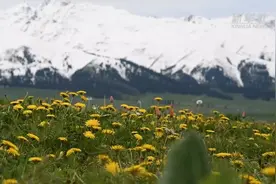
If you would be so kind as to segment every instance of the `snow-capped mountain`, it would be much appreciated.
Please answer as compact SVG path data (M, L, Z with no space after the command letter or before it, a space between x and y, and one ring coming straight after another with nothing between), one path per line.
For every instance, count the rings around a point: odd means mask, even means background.
M82 71L88 71L91 84L95 85L96 77L100 78L107 75L108 71L112 73L112 78L127 86L139 77L144 81L160 81L162 77L171 82L165 82L163 88L176 82L178 89L180 84L192 87L204 85L222 88L237 89L248 88L269 89L273 83L275 54L275 32L272 25L274 17L267 16L261 20L251 20L250 25L243 22L233 22L233 17L214 19L209 19L193 15L181 18L157 18L134 15L126 11L104 6L100 6L88 3L73 3L68 0L47 0L38 7L31 7L27 4L21 4L11 9L0 13L0 81L11 81L15 76L20 78L18 83L22 84L28 81L28 85L36 85L45 78L52 73L54 78L58 75L67 84L74 85L74 77ZM149 84L142 89L132 86L137 92L146 91L153 86ZM87 78L85 84L90 85ZM51 79L53 84L56 79ZM146 77L142 77L146 73Z

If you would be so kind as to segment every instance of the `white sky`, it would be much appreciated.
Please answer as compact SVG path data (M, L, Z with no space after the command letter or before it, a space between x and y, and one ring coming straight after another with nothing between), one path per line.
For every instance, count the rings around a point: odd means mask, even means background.
M79 1L88 1L97 4L115 6L113 7L118 8L125 9L133 13L141 15L162 16L179 17L188 15L192 14L211 18L214 17L219 17L230 16L236 13L270 13L276 16L276 0L72 0L76 2ZM35 6L39 4L44 0L0 0L0 10L6 9L11 7L19 3L27 2Z

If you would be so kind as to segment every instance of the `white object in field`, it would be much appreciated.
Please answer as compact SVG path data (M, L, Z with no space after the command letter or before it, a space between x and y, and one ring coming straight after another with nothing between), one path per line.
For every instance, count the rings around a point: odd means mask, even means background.
M86 98L89 100L87 101L92 101L94 99L91 97Z
M143 103L139 100L138 99L137 103L141 109L142 104Z
M203 103L203 101L201 100L197 100L196 103L198 105L202 105Z

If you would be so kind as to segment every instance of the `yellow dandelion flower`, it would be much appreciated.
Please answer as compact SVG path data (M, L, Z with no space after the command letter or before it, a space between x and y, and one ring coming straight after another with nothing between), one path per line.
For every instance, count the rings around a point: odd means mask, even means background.
M232 154L228 153L218 153L214 155L215 157L222 158L228 158L232 156Z
M146 127L141 127L140 130L146 132L146 131L150 131L150 128Z
M23 115L29 116L30 115L33 113L32 110L24 110L23 113Z
M64 92L60 92L60 96L64 98L69 98L69 94L68 94Z
M78 95L85 95L86 93L86 91L82 90L80 90L76 92Z
M115 131L108 129L103 129L102 132L103 134L110 135L114 135L115 133Z
M244 164L241 160L235 160L231 161L231 164L237 167L241 168L245 165Z
M67 142L69 140L65 137L58 137L58 141L59 140L63 142Z
M68 157L73 154L77 152L81 152L81 149L77 148L73 148L69 149L66 153L66 157Z
M11 105L16 105L20 103L20 101L19 103L16 99L15 101L11 101L10 104Z
M28 133L27 136L32 139L38 141L40 141L39 137L32 133Z
M148 144L144 144L143 146L142 144L142 148L146 150L147 151L156 151L156 148L152 145Z
M121 151L125 149L122 145L113 145L115 146L111 146L111 150L117 151Z
M216 150L216 148L208 148L208 151L213 152L217 151Z
M125 172L132 174L134 176L139 176L143 175L147 172L145 168L140 165L135 165L124 169L124 173Z
M100 126L100 122L96 119L91 119L87 121L86 120L85 125L88 127L99 127Z
M154 100L157 101L161 101L164 100L160 97L155 97Z
M35 105L29 105L28 104L27 109L32 110L38 109L37 108L37 106Z
M47 109L43 106L39 106L35 109L38 111L41 110L45 110Z
M261 173L262 173L267 176L275 176L275 169L276 167L274 166L269 166L271 167L267 167L263 169L262 169Z
M134 137L137 138L135 139L139 141L143 139L143 137L139 134L134 134Z
M28 142L28 139L23 136L17 136L17 139Z
M99 114L91 114L90 117L95 118L100 118L102 116Z
M82 95L83 96L80 96L83 102L84 100L84 102L88 101L88 98L86 96Z
M65 107L70 107L71 105L71 103L67 102L62 102L61 105Z
M113 122L112 125L113 127L117 128L122 126L122 124L118 122Z
M262 157L275 157L276 153L276 152L266 152L262 154Z
M49 122L45 121L43 121L37 126L42 127L46 127L44 126L49 125Z
M86 104L78 102L77 103L73 105L76 107L81 108L81 109L86 107Z
M92 139L95 139L95 135L90 131L86 131L82 134L87 138Z
M14 156L20 156L19 152L17 152L19 151L11 147L7 150L6 151L7 153Z
M31 157L27 160L31 162L41 162L42 160L42 158L40 157Z
M18 151L19 150L17 146L11 142L7 140L2 140L1 144L2 142L2 144L7 146L10 147L11 147Z
M41 105L47 108L51 107L51 105L47 103L43 102Z
M109 162L105 164L105 170L112 174L114 176L120 172L120 168L118 163L116 162L112 162L114 161L110 162Z
M47 114L46 117L51 118L55 118L55 115L53 114Z
M15 179L4 179L2 183L3 184L18 184L18 181Z
M13 105L13 110L19 111L17 110L23 110L24 109L22 105L18 104L14 106Z

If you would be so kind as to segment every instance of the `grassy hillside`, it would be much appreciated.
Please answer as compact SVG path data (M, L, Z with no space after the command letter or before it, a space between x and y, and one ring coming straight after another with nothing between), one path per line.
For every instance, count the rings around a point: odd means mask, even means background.
M140 96L127 96L122 100L115 100L115 104L120 104L124 103L133 105L137 105L137 101L139 100L142 102L142 106L147 107L153 103L152 99L157 96L162 97L164 104L167 100L169 105L172 100L175 104L175 109L188 108L194 110L192 111L200 112L205 114L209 114L212 110L217 110L227 114L241 114L244 110L248 116L251 116L259 120L275 120L275 110L276 102L274 101L252 100L246 99L240 95L236 95L230 94L235 100L226 100L204 96L183 95L169 94L165 93L163 94L148 94ZM27 94L33 96L43 98L51 98L59 97L60 90L48 90L29 88L0 88L0 99L5 99L6 97L11 100L22 98ZM104 93L102 98L93 98L90 104L104 105ZM196 107L196 101L200 99L204 102L202 107ZM109 98L107 95L106 99L106 103L108 103Z

